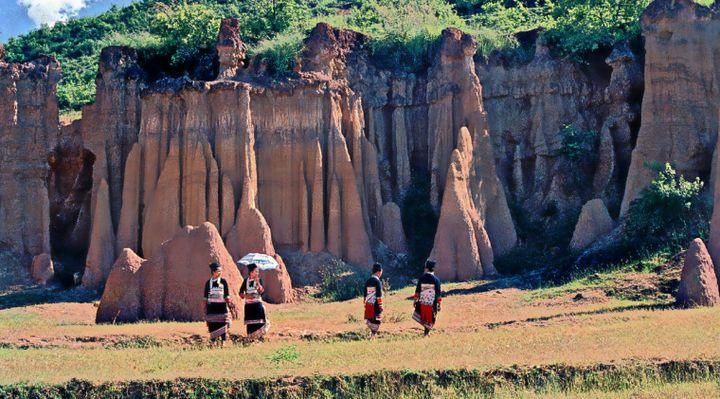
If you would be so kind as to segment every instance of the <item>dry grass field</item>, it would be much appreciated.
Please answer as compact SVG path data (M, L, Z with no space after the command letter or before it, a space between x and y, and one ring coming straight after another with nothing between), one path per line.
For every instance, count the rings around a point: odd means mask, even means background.
M484 372L511 367L532 368L559 365L590 367L600 364L618 365L646 362L702 360L713 362L720 359L720 308L675 309L668 297L643 287L650 275L612 273L553 288L525 289L515 280L446 284L447 295L436 330L427 338L422 338L420 328L410 319L412 288L395 289L386 300L386 322L379 337L370 341L362 320L361 299L327 303L311 298L295 304L269 305L272 332L267 342L246 345L238 342L221 349L207 346L204 323L145 323L118 325L94 325L95 304L67 302L11 307L0 311L0 384L62 384L76 377L96 383L187 378L239 380L358 375L379 371L413 370L419 372L452 369ZM511 386L492 393L497 397L574 397L593 398L718 397L720 387L710 375L695 381L642 381L609 393L590 389L579 392L563 389L541 393ZM431 397L474 397L469 390L460 392L444 389ZM626 285L630 280L641 295L616 295L618 285ZM232 333L242 335L243 326L236 322ZM624 286L624 294L633 291Z

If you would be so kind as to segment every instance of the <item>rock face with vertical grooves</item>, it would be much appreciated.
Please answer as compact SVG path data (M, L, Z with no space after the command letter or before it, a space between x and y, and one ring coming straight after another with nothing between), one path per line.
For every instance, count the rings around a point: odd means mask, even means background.
M135 51L124 47L105 48L100 58L96 103L85 107L82 119L58 130L54 85L59 77L58 64L50 58L27 64L0 64L0 247L21 255L26 266L35 254L50 253L88 265L86 274L101 286L112 255L127 247L156 265L164 242L176 236L183 226L211 222L235 257L250 249L301 262L307 254L331 256L368 268L385 244L394 252L404 252L414 231L404 231L401 215L414 206L431 207L440 219L434 250L451 279L466 279L492 273L493 257L507 253L518 241L508 202L513 204L514 215L546 223L575 214L590 200L601 199L609 215L617 216L647 183L642 161L671 161L684 175L707 177L716 140L718 99L714 83L717 12L684 0L656 0L643 15L646 54L643 117L639 118L644 73L636 50L624 42L585 65L553 58L543 40L535 40L536 52L529 60L510 60L497 53L484 60L475 57L476 41L456 28L443 31L427 69L410 74L381 68L369 56L364 35L322 24L311 31L289 79L268 80L266 64L246 57L237 20L223 21L216 49L219 76L163 76L146 72ZM573 161L564 151L564 126L595 133L590 156ZM282 283L279 296L288 300L290 284ZM719 240L711 232L710 253ZM111 245L100 244L99 237L110 238ZM422 205L405 202L419 196ZM452 260L459 253L466 261Z
M137 251L139 247L139 239L140 225L139 221L140 207L141 157L141 147L135 142L128 156L125 169L125 178L123 190L121 214L117 232L117 240L116 253L119 255L124 248L128 248L133 251Z
M382 240L389 248L397 253L407 253L407 248L404 230L403 230L401 210L399 206L393 202L384 203L382 210Z
M710 172L712 154L717 137L718 125L717 111L720 106L720 91L717 86L718 54L720 43L716 39L720 33L720 20L717 16L717 10L704 7L690 0L659 0L649 4L642 17L642 31L645 41L645 91L642 104L642 123L632 155L632 161L627 179L621 213L625 214L630 204L655 177L652 170L644 166L648 162L672 163L679 173L691 179L700 176L705 176Z
M93 221L91 231L89 248L85 264L85 272L82 278L82 286L89 289L98 289L102 287L110 273L113 264L115 260L115 250L116 242L112 224L108 184L103 178L96 192L95 207L93 210Z
M445 188L438 227L432 252L430 258L437 262L436 274L443 280L460 281L472 280L496 273L493 263L494 261L492 245L485 227L485 222L481 217L471 197L470 190L471 180L470 175L473 162L473 146L468 129L463 127L459 133L458 146L451 154L451 161L445 181Z
M53 57L44 57L31 62L20 64L6 63L0 59L0 250L12 253L26 268L13 274L20 278L29 276L29 266L34 256L51 253L50 230L49 197L47 179L50 169L48 162L49 154L56 147L59 133L58 124L58 105L56 95L56 85L60 78L60 65Z

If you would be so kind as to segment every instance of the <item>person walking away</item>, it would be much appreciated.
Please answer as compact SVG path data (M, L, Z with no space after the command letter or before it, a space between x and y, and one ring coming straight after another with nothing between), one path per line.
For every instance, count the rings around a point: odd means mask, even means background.
M219 338L221 346L224 346L231 322L230 312L229 314L230 294L229 287L227 281L221 277L222 273L222 267L218 264L214 262L209 265L211 273L211 278L206 282L204 290L204 299L206 311L205 319L210 335L210 341L214 344Z
M372 276L367 280L365 285L364 316L367 325L371 332L371 336L374 337L377 333L381 325L383 309L383 293L381 277L383 272L381 264L375 263L372 268Z
M261 296L264 292L262 281L259 277L259 271L256 264L248 264L248 277L243 281L240 291L240 297L245 300L244 311L244 321L247 331L247 339L252 340L262 340L269 329L269 323L267 319L264 305Z
M427 260L424 269L424 273L419 279L416 287L413 319L424 327L424 335L428 336L435 324L437 315L441 308L442 294L440 281L434 274L435 262L431 260Z

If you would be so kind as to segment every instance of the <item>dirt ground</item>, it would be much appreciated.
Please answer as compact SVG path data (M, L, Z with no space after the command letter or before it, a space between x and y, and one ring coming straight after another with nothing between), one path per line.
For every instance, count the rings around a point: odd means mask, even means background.
M446 296L437 326L439 332L462 332L500 328L521 328L528 325L540 326L555 323L572 323L577 316L617 314L629 310L662 308L668 305L670 297L657 295L659 282L655 274L624 274L612 280L611 286L589 283L583 286L568 285L549 289L525 290L523 280L509 278L504 280L448 284L444 286ZM196 346L205 344L207 332L204 323L148 322L115 325L94 323L98 303L81 294L64 292L68 302L31 304L24 306L11 306L0 311L0 346L10 348L86 348L159 345L180 346ZM303 295L297 303L278 305L267 304L271 327L268 339L277 341L338 340L364 339L367 333L362 318L362 299L325 303L311 296L312 290L298 290ZM417 333L420 327L411 319L412 307L412 287L391 291L385 301L386 307L381 336L390 337ZM244 333L244 326L237 320L231 328L232 336L239 341ZM54 295L36 287L34 294L40 298ZM619 292L628 293L634 290L644 294L631 295L631 299L613 294Z

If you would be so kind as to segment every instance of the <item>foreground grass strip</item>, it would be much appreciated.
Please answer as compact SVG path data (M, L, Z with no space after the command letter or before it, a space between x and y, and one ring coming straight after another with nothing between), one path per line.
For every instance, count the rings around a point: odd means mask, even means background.
M160 398L311 398L363 398L372 395L378 398L412 397L417 398L463 398L490 397L510 391L521 391L537 393L578 393L595 391L608 392L623 391L650 386L720 381L720 360L688 360L677 361L635 362L573 366L561 364L533 367L511 367L483 371L462 369L429 371L382 371L354 375L291 377L272 379L234 380L218 380L193 378L164 381L153 380L94 384L84 380L73 380L57 385L40 385L18 384L0 386L0 398L137 398L149 397Z

